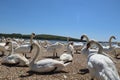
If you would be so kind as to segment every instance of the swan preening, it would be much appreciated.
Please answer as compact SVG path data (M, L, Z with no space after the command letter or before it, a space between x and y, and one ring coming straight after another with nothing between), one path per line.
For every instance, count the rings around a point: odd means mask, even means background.
M36 42L31 45L34 47L36 47L37 50L35 55L33 59L30 63L29 67L31 71L40 72L40 73L43 72L43 73L46 72L50 72L59 71L63 69L63 68L69 64L71 63L69 62L67 63L63 61L60 61L52 59L43 59L39 61L35 62L36 59L41 52L40 48L41 50L41 46L37 43Z
M91 40L93 41L88 42L86 46L86 48L85 46L82 50L83 54L87 54L87 60L88 58L87 62L91 77L93 78L91 79L104 80L120 80L117 70L114 63L110 57L104 54L106 53L103 52L103 48L98 42ZM98 51L99 52L89 52L89 48L92 47L90 46L94 44L99 48Z

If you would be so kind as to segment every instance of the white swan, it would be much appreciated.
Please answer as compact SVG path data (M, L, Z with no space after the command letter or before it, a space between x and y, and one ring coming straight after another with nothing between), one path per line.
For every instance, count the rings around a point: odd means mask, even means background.
M36 54L33 59L30 63L29 67L31 71L40 72L40 73L49 72L59 71L63 69L63 68L69 64L70 63L64 63L63 61L59 61L52 59L44 59L37 62L35 62L36 59L40 52L41 46L39 44L35 43L32 44L34 47L35 48L37 49Z
M67 62L71 61L72 63L74 52L73 42L71 43L70 41L67 46L67 51L63 53L60 57L60 60L66 62Z
M10 41L10 37L9 39L6 39L3 43L2 41L0 44L0 51L2 54L0 56L3 56L5 52L9 49L9 46L5 46L6 44L6 42L5 41L9 41Z
M90 43L89 41L86 47L87 48L82 49L83 51L82 50L83 54L85 54L83 53L87 54L88 58L87 56L88 61L87 59L88 66L90 73L90 74L92 78L92 80L94 79L99 80L120 80L117 70L114 63L109 55L108 55L103 52L103 48L99 43L94 41L90 41ZM89 50L89 46L90 48L92 44L93 45L94 43L97 47L98 46L99 49L98 52L90 52Z
M11 49L12 49L9 55L4 57L2 60L2 63L5 64L18 64L19 62L19 65L24 66L28 66L29 64L29 60L24 57L23 55L17 54L14 53L13 45L12 41L8 43L7 44L7 45L11 44Z
M86 39L86 42L89 42L89 40L88 36L84 34L85 35L82 35L80 40L83 41L81 40Z
M19 47L15 48L15 50L13 50L17 53L23 53L27 59L28 57L27 58L26 53L31 53L32 49L33 49L31 45L32 43L33 38L35 37L35 33L32 33L31 36L30 40L30 44L29 44L20 45Z
M53 58L58 57L57 53L63 53L65 49L65 45L59 42L57 42L51 45L47 46L47 52L52 53L53 53Z
M83 44L83 46L81 50L80 54L81 53L83 53L83 50L82 49L84 49L85 46L86 44L87 46L87 44L90 40L87 35L83 34L85 35L82 35L80 40L82 41L84 38L86 41L86 42L84 46ZM89 51L92 52L97 52L98 49L96 48L90 48ZM86 53L85 56L87 56Z
M106 53L114 53L115 55L115 51L113 46L112 45L112 39L116 39L115 36L111 36L109 39L109 45L107 46L103 46L103 51Z
M115 57L116 57L117 59L120 54L120 46L116 45L111 45L110 43L110 47L113 49ZM115 36L114 39L116 39Z

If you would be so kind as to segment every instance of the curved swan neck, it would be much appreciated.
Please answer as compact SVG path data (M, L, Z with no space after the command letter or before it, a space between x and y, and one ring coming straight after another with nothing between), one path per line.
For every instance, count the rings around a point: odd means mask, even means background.
M99 49L98 52L98 53L102 53L103 49L103 48L97 41L97 45Z
M87 44L94 44L100 49L98 49L98 53L102 53L103 49L103 48L98 42L91 40L93 41L91 41ZM88 46L90 47L92 45Z
M84 39L85 37L88 44L89 40L89 39L85 34Z
M87 43L89 42L89 39L87 35L82 35L82 38L85 38Z
M30 65L34 64L35 61L38 55L39 55L40 49L39 45L37 43L33 43L32 45L33 47L33 45L37 47L37 50L35 55L33 59L30 64Z
M112 45L112 39L116 39L115 36L111 36L109 40L109 46L111 49Z

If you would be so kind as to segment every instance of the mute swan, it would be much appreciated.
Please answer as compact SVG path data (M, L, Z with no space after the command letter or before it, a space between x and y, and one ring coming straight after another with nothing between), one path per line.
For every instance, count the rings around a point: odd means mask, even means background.
M88 36L84 34L85 35L82 35L80 40L83 40L85 38L87 43L88 41L89 43L89 39Z
M9 45L11 42L11 49L12 49L9 55L4 57L2 60L2 63L5 64L18 64L19 62L19 65L24 66L28 66L29 64L29 60L24 57L23 55L17 54L14 53L13 45L12 41L6 44Z
M7 51L9 47L4 45L7 43L5 42L1 42L0 45L0 50L2 54L0 56L3 56L6 51ZM9 37L8 39L4 40L6 41L10 41Z
M41 53L40 51L41 47L38 43L37 43L33 43L33 45L32 43L33 47L37 49L36 54L33 59L30 63L29 67L31 71L40 72L40 73L49 72L59 71L63 69L63 68L69 64L70 64L70 62L66 63L64 61L60 61L52 59L44 59L37 62L35 62L36 59L40 52Z
M63 53L65 49L65 45L59 42L57 42L51 45L47 46L47 52L53 53L53 58L58 57L57 53Z
M67 62L71 61L72 63L74 52L73 42L71 43L69 42L67 46L67 52L63 53L60 57L60 60L66 62Z
M16 50L13 50L17 53L23 53L24 54L27 59L28 57L26 55L26 53L31 53L32 49L33 49L31 45L32 43L33 38L35 37L35 33L32 33L31 36L30 40L30 44L25 44L20 46L14 49Z
M80 44L74 44L74 48L76 52L76 53L82 49L84 45L83 43L78 43ZM88 36L84 34L85 35L82 35L80 40L82 41L85 37L87 43L89 40Z
M87 56L88 61L87 59L88 68L90 72L90 74L92 78L92 80L94 79L99 80L120 80L119 75L118 73L115 65L111 58L106 54L103 52L103 48L99 43L94 41L91 41L87 43L87 45L83 50L82 48L83 52L82 50L83 54L85 54L83 53L87 54L88 58ZM91 52L90 53L89 48L94 44L99 48L98 51L99 52Z
M87 45L87 44L90 40L87 35L83 34L85 35L82 35L80 40L82 41L84 38L86 40L86 44L85 45ZM97 48L92 48L88 50L91 52L96 52L97 50ZM84 44L81 50L81 54L83 50L82 50L84 47Z
M115 51L113 46L112 45L112 39L116 39L115 36L111 36L109 39L109 46L103 46L103 51L106 53L114 53L115 55Z
M116 45L112 45L110 41L110 48L114 51L116 59L117 57L118 59L118 57L120 53L120 46ZM116 39L114 36L113 39Z

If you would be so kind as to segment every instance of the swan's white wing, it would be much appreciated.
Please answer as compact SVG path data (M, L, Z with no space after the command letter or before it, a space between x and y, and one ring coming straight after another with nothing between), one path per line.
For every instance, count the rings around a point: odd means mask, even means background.
M92 64L92 68L93 70L91 71L94 71L94 74L97 79L98 80L119 80L118 77L119 79L118 73L116 69L115 65L109 57L99 54L96 54L90 57L88 63L89 61L88 66L89 67L91 68L90 62Z
M20 53L29 53L31 49L31 45L22 45L20 46L15 49L15 52Z
M72 58L71 54L64 53L64 55L63 53L60 57L60 60L65 61L72 61L73 60L73 56Z
M50 72L55 70L56 72L61 66L62 64L62 68L63 67L62 63L59 61L51 59L44 59L42 60L41 60L37 62L32 66L32 70L34 71L41 72Z

